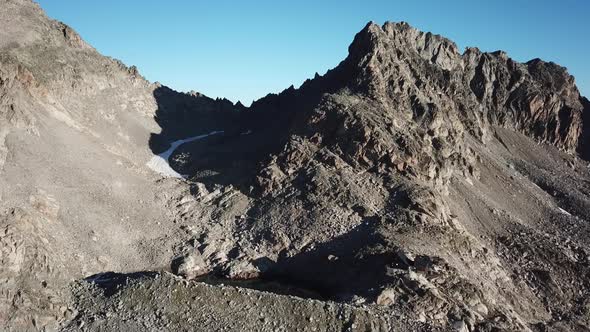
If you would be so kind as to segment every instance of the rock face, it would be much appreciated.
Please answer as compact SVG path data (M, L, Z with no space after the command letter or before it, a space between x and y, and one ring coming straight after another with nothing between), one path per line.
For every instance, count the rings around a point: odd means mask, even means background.
M537 59L519 64L502 52L485 53L471 47L461 54L454 43L438 35L421 32L404 23L369 24L353 38L348 57L328 73L259 100L249 108L222 99L214 100L195 92L183 94L143 79L137 69L100 55L67 25L48 19L37 5L28 0L0 0L0 173L0 330L212 330L275 330L279 329L516 331L583 330L590 328L590 167L590 102L581 96L566 69ZM188 179L161 178L145 165L151 158L171 149L164 162ZM177 277L165 272L132 272L170 269Z

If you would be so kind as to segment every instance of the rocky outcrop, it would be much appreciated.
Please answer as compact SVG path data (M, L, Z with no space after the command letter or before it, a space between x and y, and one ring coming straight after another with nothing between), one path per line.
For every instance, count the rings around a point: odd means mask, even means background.
M0 260L1 264L0 273L0 313L0 326L5 327L9 326L17 330L56 330L59 322L71 319L76 314L67 303L67 295L68 273L63 270L66 263L63 257L52 252L55 247L55 239L48 232L44 223L55 222L55 217L43 213L44 209L39 209L33 212L28 212L22 209L14 209L0 215L0 227L3 235L0 239Z
M580 96L573 79L564 68L552 63L547 63L539 59L535 59L523 64L517 63L510 59L502 52L497 52L490 54L483 54L476 50L468 50L466 54L467 62L468 77L472 77L470 84L471 89L480 104L483 115L492 124L512 128L541 141L553 144L569 152L575 151L581 130L581 122L582 106L579 101Z

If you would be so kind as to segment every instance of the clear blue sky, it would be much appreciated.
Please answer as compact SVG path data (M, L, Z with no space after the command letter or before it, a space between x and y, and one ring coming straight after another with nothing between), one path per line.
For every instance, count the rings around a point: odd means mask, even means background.
M297 88L305 79L335 66L346 56L348 47L354 36L367 22L406 21L417 28L450 37L462 49L467 46L476 46L485 51L504 50L517 61L527 61L536 57L566 66L575 77L582 94L590 97L590 70L588 64L590 57L590 0L504 0L484 1L450 0L400 1L394 0L372 1L317 0L281 1L237 1L223 0L213 1L177 0L173 1L121 0L82 1L78 0L38 0L49 15L70 25L102 53L120 59L128 65L136 65L144 76L152 81L159 81L179 91L195 90L212 97L226 97L234 102L240 100L246 104L271 92L278 92L294 84Z

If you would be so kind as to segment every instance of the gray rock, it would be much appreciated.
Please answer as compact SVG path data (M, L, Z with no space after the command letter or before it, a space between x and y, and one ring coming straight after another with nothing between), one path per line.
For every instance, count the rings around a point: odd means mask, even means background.
M184 277L188 279L192 279L209 273L208 266L198 250L193 250L192 252L178 259L178 266L175 272L178 275Z

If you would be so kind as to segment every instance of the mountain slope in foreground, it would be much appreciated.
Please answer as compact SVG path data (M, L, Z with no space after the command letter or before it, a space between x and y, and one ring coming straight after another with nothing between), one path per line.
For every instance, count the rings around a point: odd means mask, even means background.
M404 23L369 24L353 38L348 57L336 68L301 85L258 100L249 108L193 93L185 94L145 81L136 70L99 54L66 25L47 18L37 5L28 0L1 0L0 13L0 95L0 218L1 222L0 323L7 330L281 330L412 330L505 331L589 330L590 231L589 102L581 96L565 68L536 59L523 64L513 61L503 52L484 53L472 47L461 54L454 43L438 35L421 32Z

